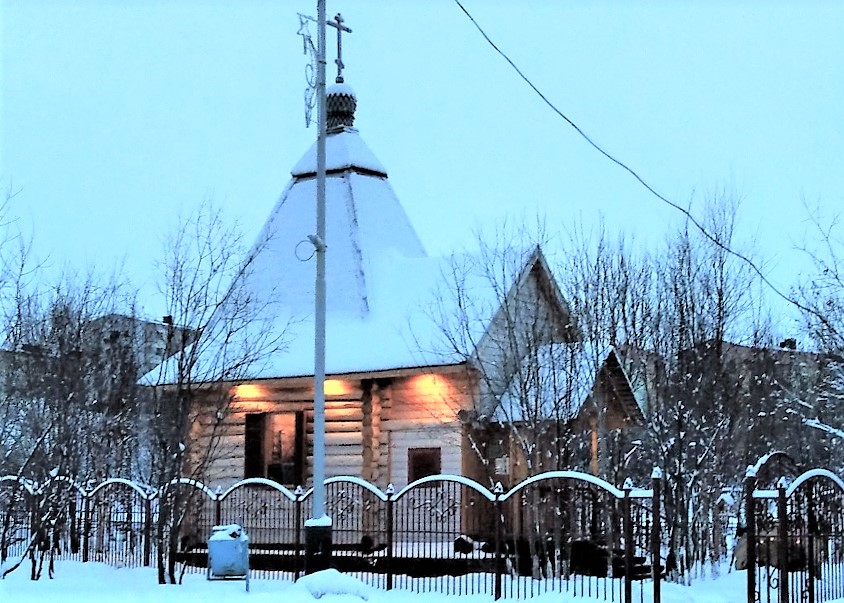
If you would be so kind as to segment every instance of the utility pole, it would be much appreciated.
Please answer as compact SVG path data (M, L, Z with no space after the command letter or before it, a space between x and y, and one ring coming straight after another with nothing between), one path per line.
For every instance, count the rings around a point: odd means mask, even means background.
M326 123L327 119L325 86L326 78L326 0L317 0L317 25L318 29L316 90L318 119L316 202L316 234L309 237L315 248L316 264L315 295L314 415L314 430L313 453L314 463L312 516L305 523L305 572L310 573L329 568L332 545L332 522L325 512L325 397L324 392L325 368L326 294L325 192L326 184Z
M330 567L332 544L332 521L325 511L325 397L326 281L326 168L327 107L326 94L326 25L337 29L337 76L335 81L339 84L343 82L342 32L351 33L351 29L344 25L342 17L338 12L333 21L326 21L326 0L318 0L317 11L318 42L315 50L306 26L313 18L300 14L300 33L303 37L305 53L311 56L311 66L316 61L316 79L312 78L312 67L308 72L308 87L306 91L306 124L309 124L314 92L316 96L318 123L316 181L316 234L307 236L315 248L316 266L315 290L314 375L313 505L311 517L305 521L305 570L307 574Z
M335 81L339 84L343 83L343 60L342 35L353 31L343 24L343 18L338 12L333 21L325 20L325 0L317 0L317 45L315 49L308 30L308 23L315 19L299 13L299 33L302 37L305 53L311 56L311 64L306 71L308 86L305 92L305 124L310 125L314 94L316 95L317 115L316 218L316 233L308 236L316 257L316 279L314 287L314 446L313 504L311 516L305 522L305 573L311 573L328 568L331 564L332 528L331 518L325 513L325 324L326 302L325 253L327 248L325 240L325 141L327 134L327 107L325 87L325 77L326 53L325 49L326 25L333 27L337 30L337 77ZM316 78L313 77L313 66L316 62Z

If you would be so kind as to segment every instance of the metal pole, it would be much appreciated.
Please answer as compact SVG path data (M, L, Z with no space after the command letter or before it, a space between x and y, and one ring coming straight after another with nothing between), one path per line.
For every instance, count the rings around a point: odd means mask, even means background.
M386 561L386 570L387 574L386 581L386 589L391 591L393 587L394 573L393 561L394 551L394 494L395 492L392 484L389 484L386 491L387 497L386 505L387 511L386 524L387 538Z
M661 496L662 480L663 474L661 468L655 467L652 472L652 489L653 493L652 502L652 510L653 516L651 540L651 554L653 589L653 603L660 603L661 599L661 583L663 568L661 564Z
M787 487L787 483L784 477L777 482L777 515L778 519L777 534L777 559L779 566L780 575L779 588L779 599L780 603L786 603L790 600L789 595L789 560L788 517L786 491Z
M325 276L325 227L326 147L325 143L327 122L325 91L326 69L326 16L325 0L318 0L318 66L317 83L318 117L316 215L317 236L316 250L315 317L314 436L314 488L313 519L321 518L325 513L324 480L324 442L325 400L324 396L325 362L326 281Z
M152 507L151 498L145 496L144 501L143 535L143 564L145 568L151 566L152 536Z
M325 427L325 401L324 392L325 370L325 324L326 320L325 231L326 141L326 124L327 120L325 87L326 73L326 0L317 0L318 43L317 54L317 86L318 122L316 198L316 234L313 240L316 258L315 303L314 405L313 476L313 498L312 517L306 526L306 574L327 568L330 559L331 539L331 523L325 512L325 491L324 487L325 469L324 439Z
M91 500L90 495L86 493L83 499L83 516L82 561L84 563L89 561L89 549L91 525Z
M755 603L757 599L757 553L756 530L756 517L755 500L753 494L756 487L756 470L752 466L747 469L744 481L746 541L746 560L747 574L746 579L747 603Z
M634 553L633 540L633 533L631 499L630 497L633 486L632 480L627 478L623 486L624 495L623 502L624 524L623 523L624 543L624 603L633 603L632 590L632 558Z
M300 485L295 489L295 516L294 523L295 527L294 544L294 580L298 580L300 576L301 543L302 535L301 526L302 510L304 491Z
M494 599L497 601L501 599L502 595L502 575L504 571L504 562L502 550L503 540L503 504L500 499L503 493L503 486L499 481L495 487L494 491L495 495L494 509L495 515L495 531L494 535L495 551Z

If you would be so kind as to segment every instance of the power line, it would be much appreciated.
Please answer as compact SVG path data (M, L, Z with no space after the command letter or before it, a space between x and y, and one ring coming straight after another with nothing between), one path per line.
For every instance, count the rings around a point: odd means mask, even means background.
M757 274L763 283L782 299L803 311L811 313L828 324L827 320L816 311L808 307L784 293L774 284L767 277L755 263L743 254L734 250L707 231L689 211L660 194L640 176L637 172L608 152L591 138L573 121L552 103L546 96L493 41L459 0L454 1L489 44L513 69L520 77L542 100L549 108L572 127L586 142L602 155L628 173L655 197L684 215L707 239L726 252L744 262Z

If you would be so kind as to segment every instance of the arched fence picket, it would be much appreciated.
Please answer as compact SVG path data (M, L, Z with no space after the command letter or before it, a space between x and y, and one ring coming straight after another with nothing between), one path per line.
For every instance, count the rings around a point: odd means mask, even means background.
M250 567L254 576L259 577L281 571L295 578L302 571L303 565L301 549L303 540L301 525L303 521L301 510L300 495L275 482L262 478L248 478L217 494L217 524L238 524L244 527L250 539Z
M804 603L817 603L844 598L844 480L826 469L813 469L802 473L792 480L782 477L774 488L766 487L760 488L755 467L750 467L745 480L746 533L737 550L736 563L740 569L747 569L747 603L789 603L793 601Z
M437 475L417 480L390 496L389 502L392 530L390 541L391 560L388 577L390 587L408 588L419 591L443 590L447 593L479 593L491 594L488 581L474 579L479 575L497 573L494 563L495 548L483 550L483 544L494 543L495 495L483 486L472 480L457 476ZM455 577L441 588L439 576L452 573Z
M34 497L34 484L28 480L20 479L16 476L1 476L0 481L0 523L0 566L9 558L18 557L23 554L32 537L32 516Z
M79 524L82 529L82 555L84 561L99 561L110 565L141 566L150 561L144 558L144 551L149 548L150 539L146 529L150 524L146 517L146 503L149 497L149 493L137 485L127 480L117 479L109 479L94 488L82 497L83 519Z
M476 593L519 598L559 590L626 603L644 602L644 581L653 582L657 603L661 576L658 499L653 496L660 488L637 489L628 483L622 489L583 473L560 471L533 476L505 491L499 484L494 490L462 476L438 475L422 478L396 491L391 486L384 490L353 476L326 479L326 505L333 522L333 565L377 587L465 594ZM215 491L200 482L182 478L157 491L124 479L111 479L88 489L66 480L62 483L67 499L65 518L51 542L51 553L58 557L128 566L151 566L157 559L174 560L183 571L203 571L207 561L207 539L213 525L239 523L250 536L250 564L257 575L295 579L304 571L304 519L310 516L313 492L298 488L294 491L269 480L254 477ZM9 477L0 479L0 508L18 542L22 540L31 523L32 509L46 487ZM176 533L167 551L161 551L162 533ZM14 554L16 544L0 540L4 554ZM182 515L176 516L172 500L181 500Z

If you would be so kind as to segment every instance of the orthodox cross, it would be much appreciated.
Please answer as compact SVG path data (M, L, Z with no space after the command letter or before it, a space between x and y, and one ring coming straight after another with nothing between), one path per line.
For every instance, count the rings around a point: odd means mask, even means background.
M337 75L334 81L339 84L344 82L342 71L344 66L342 59L342 39L341 41L342 32L352 33L352 30L348 27L344 25L343 19L340 13L337 13L333 21L328 20L326 24L337 29L337 58L334 60L337 67Z

